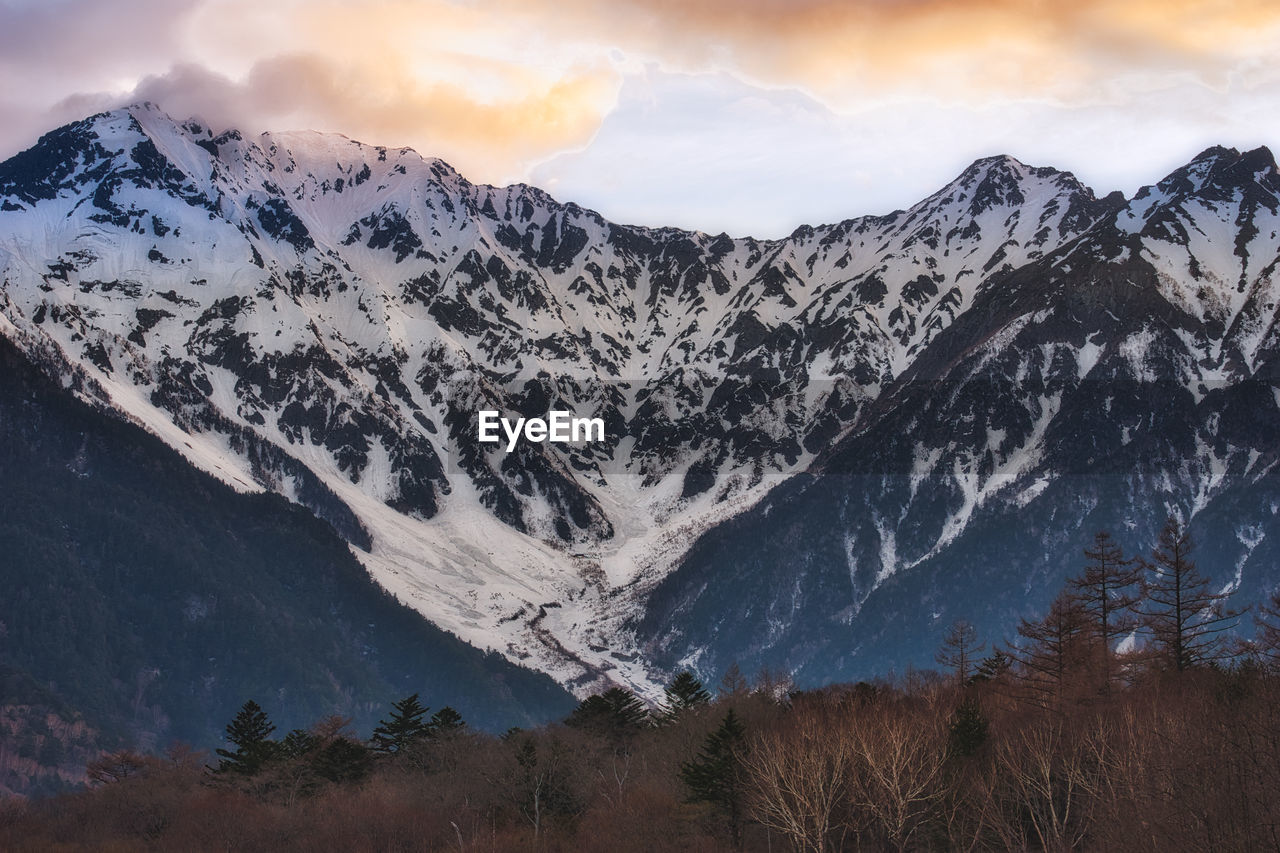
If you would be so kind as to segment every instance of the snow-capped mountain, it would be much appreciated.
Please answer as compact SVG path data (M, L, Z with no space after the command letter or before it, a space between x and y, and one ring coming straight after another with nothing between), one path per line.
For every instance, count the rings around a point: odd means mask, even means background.
M474 186L440 161L321 134L218 134L145 105L92 117L53 132L0 167L0 331L42 366L161 437L190 461L245 491L274 490L308 507L348 540L374 577L437 624L583 689L606 678L649 687L655 660L723 664L733 641L787 663L814 664L832 641L806 635L810 615L883 633L866 615L876 595L909 577L933 590L978 529L1064 502L1082 465L1119 454L1138 487L1193 492L1189 513L1270 471L1268 430L1250 445L1223 433L1228 414L1202 402L1270 375L1278 180L1269 153L1212 150L1132 200L1097 197L1068 174L996 157L978 161L942 190L908 210L808 229L776 242L618 225L528 186ZM506 447L476 441L479 409L539 417L554 407L605 419L606 442ZM1184 435L1155 422L1171 399L1191 406ZM1081 500L1051 513L1063 530L1093 523ZM1149 442L1176 443L1167 468L1137 453ZM1128 382L1137 390L1120 400L1113 387ZM1036 573L1001 566L1024 581Z
M801 476L772 492L760 505L709 534L651 596L639 629L650 655L667 664L683 659L713 671L735 659L798 671L809 678L855 677L928 662L951 621L966 618L981 626L988 642L1007 641L1018 617L1036 614L1083 564L1082 549L1097 530L1110 530L1132 553L1148 553L1164 520L1173 514L1190 523L1202 569L1245 603L1275 588L1280 497L1280 392L1277 388L1280 222L1280 177L1269 151L1240 152L1213 148L1095 223L1084 234L979 289L968 311L946 329L862 411L853 428ZM724 607L744 584L756 592L745 608ZM771 536L743 535L765 525Z

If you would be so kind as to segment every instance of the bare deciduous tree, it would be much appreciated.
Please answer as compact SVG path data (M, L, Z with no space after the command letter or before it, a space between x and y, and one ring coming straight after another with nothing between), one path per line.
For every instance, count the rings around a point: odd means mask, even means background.
M1209 579L1201 574L1190 557L1194 545L1184 526L1171 517L1162 530L1150 562L1145 564L1150 574L1144 582L1145 605L1139 612L1155 646L1166 667L1179 672L1228 657L1230 653L1224 632L1236 625L1240 612L1225 607L1229 592L1211 592Z
M1084 555L1088 561L1081 573L1068 582L1092 624L1092 635L1097 642L1101 667L1101 685L1103 692L1110 692L1113 683L1115 651L1119 638L1129 633L1138 623L1133 608L1140 600L1136 590L1141 578L1141 565L1138 560L1125 557L1123 551L1106 531L1095 534L1093 546L1084 548Z
M819 853L839 848L837 810L848 798L850 791L850 771L854 754L853 741L843 723L830 714L811 709L797 709L788 725L757 738L744 757L743 764L749 784L753 814L758 822L788 838L798 850Z
M1111 734L1101 725L1085 732L1072 731L1060 717L1042 716L1013 735L1001 741L996 751L990 783L993 788L993 807L987 815L1003 846L1009 849L1037 848L1048 851L1067 851L1081 848L1093 824L1093 815L1104 785L1103 772L1105 766L1099 757L1105 749L1101 741Z
M926 824L939 815L950 785L946 775L947 743L946 714L937 702L931 702L917 713L905 713L894 707L881 708L859 719L853 729L858 773L854 774L853 801L856 811L865 815L874 829L895 849L901 851L908 849Z
M1089 623L1079 600L1064 592L1051 605L1048 613L1038 621L1021 620L1017 633L1028 642L1011 653L1023 670L1022 685L1025 689L1025 695L1032 703L1045 707L1057 707L1068 697L1089 661L1090 644Z
M977 643L977 630L971 623L965 620L957 620L951 625L935 658L938 663L951 669L955 674L958 683L964 684L968 679L976 657L985 650L985 643L981 644Z

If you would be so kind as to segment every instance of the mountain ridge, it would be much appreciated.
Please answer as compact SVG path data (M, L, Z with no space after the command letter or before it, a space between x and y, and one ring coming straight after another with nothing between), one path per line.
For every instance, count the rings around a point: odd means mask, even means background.
M1248 257L1272 255L1267 155L1210 150L1133 199L1096 195L1067 172L1027 166L1005 155L978 160L942 189L907 210L810 227L773 241L620 225L533 188L472 185L441 161L319 134L219 134L148 107L104 113L54 132L0 167L0 332L56 350L94 376L113 405L203 467L246 491L274 490L329 518L377 580L436 623L477 645L541 667L580 693L613 680L654 692L655 679L637 621L700 536L759 505L776 484L809 471L820 479L837 452L906 399L915 380L950 381L965 358L1019 334L1010 320L1030 316L1049 279L1060 288L1150 278L1143 309L1207 304L1198 318L1250 325L1231 344L1254 348L1270 302L1187 290L1195 278L1270 280ZM602 446L526 446L507 456L473 440L477 408L542 415L551 403L603 416L612 438ZM1217 215L1236 199L1200 192L1209 180L1235 182L1251 213L1237 223ZM1098 331L1090 327L1071 338L1079 371ZM1202 247L1197 223L1218 223ZM962 533L969 514L944 512Z

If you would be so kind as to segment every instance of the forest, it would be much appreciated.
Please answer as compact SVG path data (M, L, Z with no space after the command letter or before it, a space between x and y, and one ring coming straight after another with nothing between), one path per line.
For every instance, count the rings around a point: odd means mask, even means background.
M750 680L733 666L712 690L690 672L677 673L654 708L620 686L586 698L560 723L496 735L477 730L446 704L433 710L416 693L393 703L367 739L338 715L286 733L277 731L267 708L249 699L226 727L225 747L210 755L175 744L163 755L116 749L89 763L86 790L0 805L0 848L7 850L696 851L976 851L980 850L1221 851L1280 849L1280 599L1279 592L1249 612L1196 568L1192 540L1170 519L1151 554L1129 558L1102 532L1084 552L1083 565L1044 615L1022 621L1012 642L989 642L964 621L951 625L939 639L938 670L804 691L766 670Z

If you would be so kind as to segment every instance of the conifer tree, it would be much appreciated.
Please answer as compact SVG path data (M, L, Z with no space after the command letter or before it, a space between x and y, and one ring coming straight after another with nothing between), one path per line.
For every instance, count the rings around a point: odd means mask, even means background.
M1000 649L996 649L991 655L985 658L980 662L972 679L975 683L992 682L1002 681L1012 669L1014 662L1013 658Z
M971 756L980 748L987 738L989 724L978 702L970 695L958 705L949 722L949 731L948 746L951 754L963 757Z
M1055 599L1046 615L1038 621L1021 620L1017 633L1029 642L1014 651L1013 655L1023 670L1022 684L1029 689L1031 702L1048 707L1062 701L1087 664L1090 641L1090 624L1078 598L1064 592Z
M444 706L432 716L427 725L431 735L435 737L446 737L463 729L466 725L462 715L450 706Z
M723 698L741 696L750 692L750 685L741 670L738 663L734 662L729 667L722 677L718 690L718 695Z
M414 740L429 733L429 728L423 719L429 708L420 705L417 692L393 704L389 720L382 720L374 730L371 740L373 748L378 751L391 754L397 753Z
M337 783L358 781L367 776L372 767L373 759L369 748L354 737L349 730L350 718L332 715L317 722L308 733L314 744L306 754L306 759L311 769L319 779Z
M712 697L691 671L686 670L677 674L664 690L665 700L662 704L661 717L663 721L672 721L684 711L707 705Z
M352 782L359 781L367 776L372 766L372 756L368 748L363 744L346 737L337 737L315 751L311 758L311 762L317 775L321 778L333 782Z
M1211 592L1209 579L1200 573L1190 557L1194 544L1184 526L1171 517L1162 529L1150 562L1144 561L1148 574L1143 583L1144 604L1138 611L1165 666L1179 672L1225 658L1231 653L1222 634L1237 623L1240 611L1227 609L1225 603L1230 593Z
M282 758L296 758L307 754L320 745L320 739L307 730L296 729L289 732L281 742L279 751Z
M1093 546L1084 548L1084 555L1088 561L1080 575L1070 579L1069 584L1092 623L1092 633L1097 641L1102 670L1103 691L1110 691L1113 677L1113 658L1118 640L1137 626L1137 619L1132 608L1141 600L1135 591L1141 579L1141 565L1138 560L1125 557L1123 551L1106 531L1095 534Z
M593 695L582 701L566 720L564 724L618 740L622 740L647 726L649 722L648 712L641 700L631 692L618 687L613 687L601 694Z
M707 802L727 820L734 849L741 847L741 830L743 814L743 792L739 762L745 743L745 729L731 707L718 728L708 736L697 757L681 766L681 778L690 791L688 802Z
M276 728L269 720L266 713L255 701L249 700L242 707L235 717L226 727L226 740L237 747L234 751L218 748L215 753L221 758L216 772L230 772L253 776L262 769L263 765L278 753L279 744L269 738Z
M937 662L953 670L958 683L962 685L967 682L974 658L985 649L985 643L977 644L977 633L975 627L966 620L957 620L952 624L944 638L942 646L935 656Z

